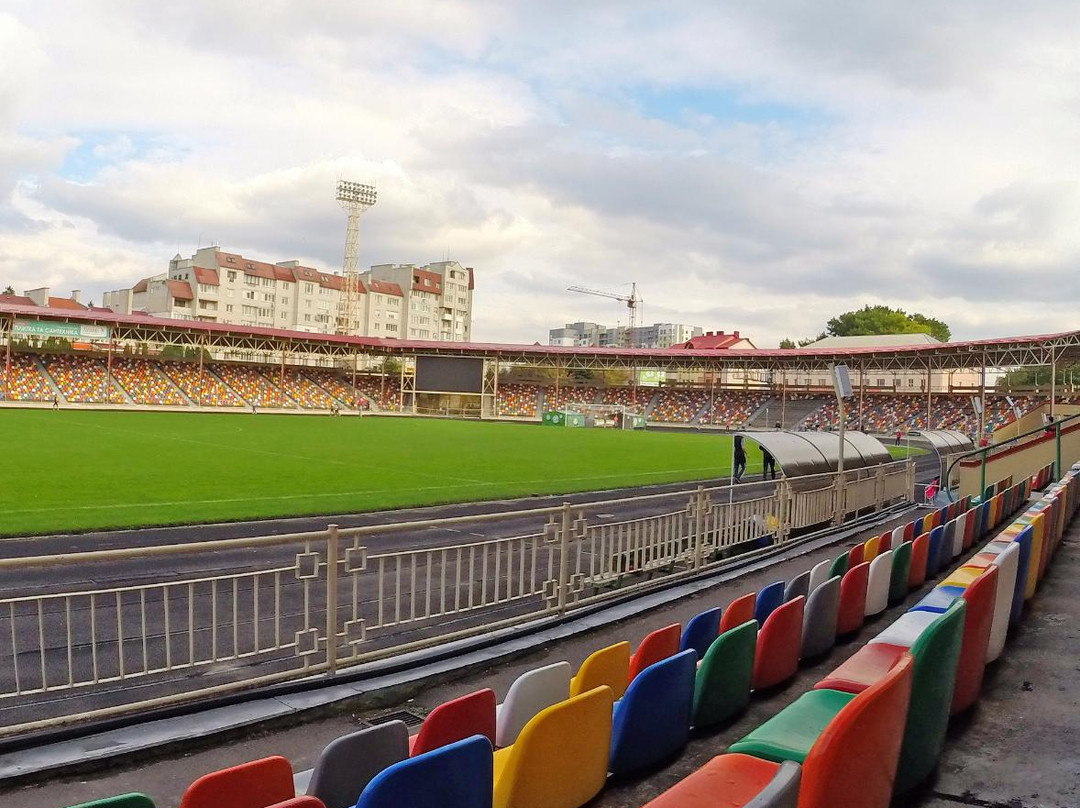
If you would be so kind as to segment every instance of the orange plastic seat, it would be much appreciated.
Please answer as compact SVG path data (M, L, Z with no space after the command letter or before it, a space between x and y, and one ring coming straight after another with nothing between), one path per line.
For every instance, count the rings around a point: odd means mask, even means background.
M219 808L224 805L233 808L262 808L291 799L295 796L292 767L288 760L280 756L273 756L231 767L204 775L189 786L181 799L180 808Z
M903 657L909 651L908 647L884 643L873 643L864 646L813 687L817 689L832 689L857 694L882 680Z
M760 690L775 686L788 680L797 672L801 649L802 627L805 598L800 596L776 608L765 621L758 634L755 654L752 684L753 690Z
M969 585L962 596L967 603L962 642L950 714L955 714L968 708L978 700L983 680L996 601L999 570L997 566L990 566Z
M653 664L675 655L679 650L682 629L679 623L675 623L649 633L640 643L630 660L628 681L633 681L641 671Z
M842 635L856 631L862 626L865 616L865 605L870 563L864 562L851 568L844 575L841 581L840 596L840 603L837 621L837 634Z
M737 627L750 620L754 620L754 610L756 599L756 593L751 592L732 601L728 608L723 612L719 628L719 634L723 634L732 629Z
M742 808L753 801L778 778L784 765L749 755L730 753L717 756L665 792L648 803L646 808ZM797 795L799 766L788 762L788 771Z
M913 541L908 583L909 590L917 588L923 585L926 579L929 547L929 534L922 534Z

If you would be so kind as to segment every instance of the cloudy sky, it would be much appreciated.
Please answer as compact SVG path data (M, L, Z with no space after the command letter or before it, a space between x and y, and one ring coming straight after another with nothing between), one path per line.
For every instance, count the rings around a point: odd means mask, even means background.
M742 331L762 347L819 331L830 315L867 303L889 303L947 320L957 337L1004 336L1080 327L1075 305L1080 292L1080 17L1072 0L869 3L864 0L697 2L442 0L385 3L224 0L153 3L136 0L5 0L0 6L0 286L81 289L91 298L165 269L170 256L213 243L270 262L295 258L331 270L340 270L345 219L332 198L338 177L378 184L380 202L362 220L361 262L425 262L451 257L478 270L474 334L479 340L546 341L547 328L578 318L612 322L625 315L618 303L565 292L571 283L624 292L637 281L645 318Z

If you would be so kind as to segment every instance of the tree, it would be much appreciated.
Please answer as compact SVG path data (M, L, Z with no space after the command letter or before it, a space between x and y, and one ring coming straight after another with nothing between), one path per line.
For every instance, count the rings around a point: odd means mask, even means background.
M796 346L795 342L789 338L785 338L781 340L779 347L782 349L794 349Z
M9 283L1 294L8 295L15 295L15 290Z
M789 338L784 338L781 342L779 347L783 349L791 349L804 347L827 336L826 332L823 332L815 337L809 337L800 339L797 342Z
M829 320L826 327L826 333L831 336L846 336L909 333L926 333L943 342L949 341L951 334L949 327L942 321L917 313L909 314L901 309L895 309L880 305L873 306L867 305L861 309L843 313Z

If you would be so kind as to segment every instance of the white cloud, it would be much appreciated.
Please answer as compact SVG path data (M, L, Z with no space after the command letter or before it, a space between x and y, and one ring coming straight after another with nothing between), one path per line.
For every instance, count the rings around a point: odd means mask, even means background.
M362 224L361 260L426 262L450 255L477 269L476 338L533 342L567 319L615 320L619 306L564 291L571 282L602 288L638 281L648 317L744 331L760 345L814 333L837 311L878 301L946 318L958 336L988 336L1074 327L1076 280L1080 113L1075 49L1080 21L1069 3L866 4L853 2L671 3L345 2L195 2L162 6L129 0L41 3L19 0L0 19L0 284L100 291L163 270L170 256L212 241L270 261L295 257L332 269L340 266L344 221L331 196L338 176L377 182L381 199Z

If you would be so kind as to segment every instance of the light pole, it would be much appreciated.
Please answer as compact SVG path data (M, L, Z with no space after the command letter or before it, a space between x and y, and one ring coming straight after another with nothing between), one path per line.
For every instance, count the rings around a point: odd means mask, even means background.
M840 364L829 366L838 407L839 424L838 479L838 490L835 521L837 525L842 524L845 513L845 476L844 472L845 428L846 415L844 399L852 396L852 389L847 365Z

